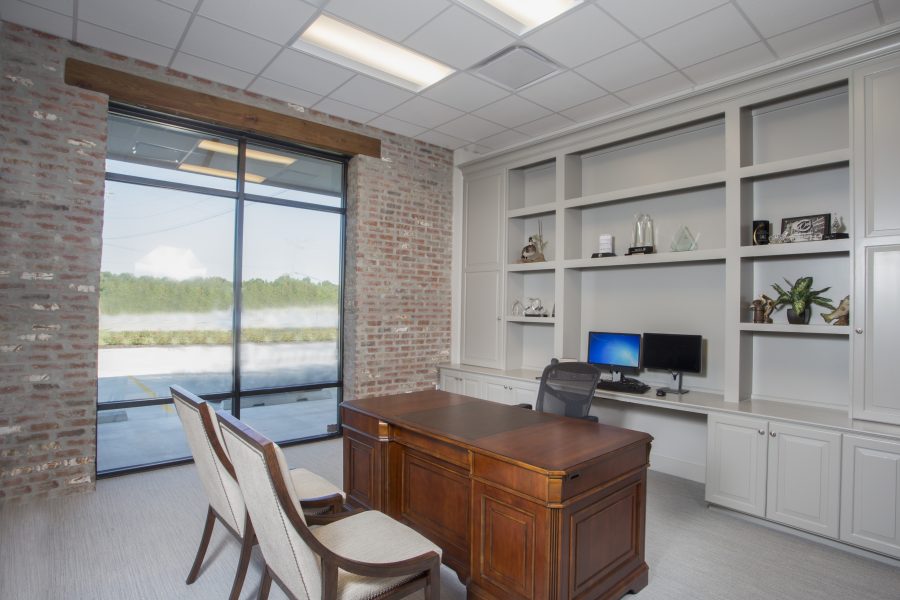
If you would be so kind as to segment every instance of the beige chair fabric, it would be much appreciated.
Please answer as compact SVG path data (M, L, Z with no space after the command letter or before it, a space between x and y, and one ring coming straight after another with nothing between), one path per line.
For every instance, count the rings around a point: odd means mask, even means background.
M269 470L262 452L226 427L222 432L266 563L277 579L298 599L320 599L322 590L322 578L320 561L292 525L277 496L275 480ZM330 550L345 557L377 563L387 563L409 559L431 550L440 555L441 549L413 530L376 511L367 511L313 529L313 534ZM340 570L338 577L338 597L342 600L365 600L400 585L415 576L382 578L362 577ZM309 494L305 488L294 486L293 478L289 478L282 451L275 445L280 480L284 481L292 500Z

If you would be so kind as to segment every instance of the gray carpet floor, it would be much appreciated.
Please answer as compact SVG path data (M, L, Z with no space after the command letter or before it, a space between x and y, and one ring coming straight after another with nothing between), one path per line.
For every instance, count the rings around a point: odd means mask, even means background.
M192 587L183 584L199 540L207 505L193 466L188 465L99 481L96 493L28 504L0 506L0 600L90 599L94 600L179 599L202 600L227 598L239 552L238 543L220 528L214 534L202 575ZM634 598L641 600L769 600L779 598L802 600L900 600L900 569L706 508L701 484L651 472L648 485L647 560L650 567L650 584ZM341 441L334 440L287 448L290 467L305 466L341 485ZM466 592L451 570L442 568L442 600L463 600ZM255 598L262 564L256 550L242 598ZM273 585L271 600L282 600L285 596Z

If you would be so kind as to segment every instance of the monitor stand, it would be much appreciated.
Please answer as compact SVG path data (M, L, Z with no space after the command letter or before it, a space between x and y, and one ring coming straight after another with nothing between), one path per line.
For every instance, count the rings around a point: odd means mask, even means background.
M669 388L659 388L664 392L668 394L672 394L681 395L685 394L690 391L683 389L682 384L683 376L682 372L672 372L673 379L677 379L678 383L677 389Z

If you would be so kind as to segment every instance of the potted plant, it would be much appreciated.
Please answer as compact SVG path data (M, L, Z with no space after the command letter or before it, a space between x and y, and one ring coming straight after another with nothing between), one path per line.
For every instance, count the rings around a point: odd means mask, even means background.
M815 304L833 310L835 309L831 300L820 295L830 289L830 286L817 291L812 289L813 277L800 277L792 285L789 280L784 279L790 288L786 291L777 283L771 286L780 294L775 301L775 309L788 304L787 316L788 322L792 324L808 324L811 316L811 306Z

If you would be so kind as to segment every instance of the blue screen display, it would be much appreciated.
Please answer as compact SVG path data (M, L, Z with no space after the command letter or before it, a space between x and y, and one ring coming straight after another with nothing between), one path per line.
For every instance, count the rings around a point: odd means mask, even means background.
M640 365L641 343L641 334L594 332L590 332L588 342L588 353L587 362L600 366L604 366L612 368L617 367L632 369L638 369Z

